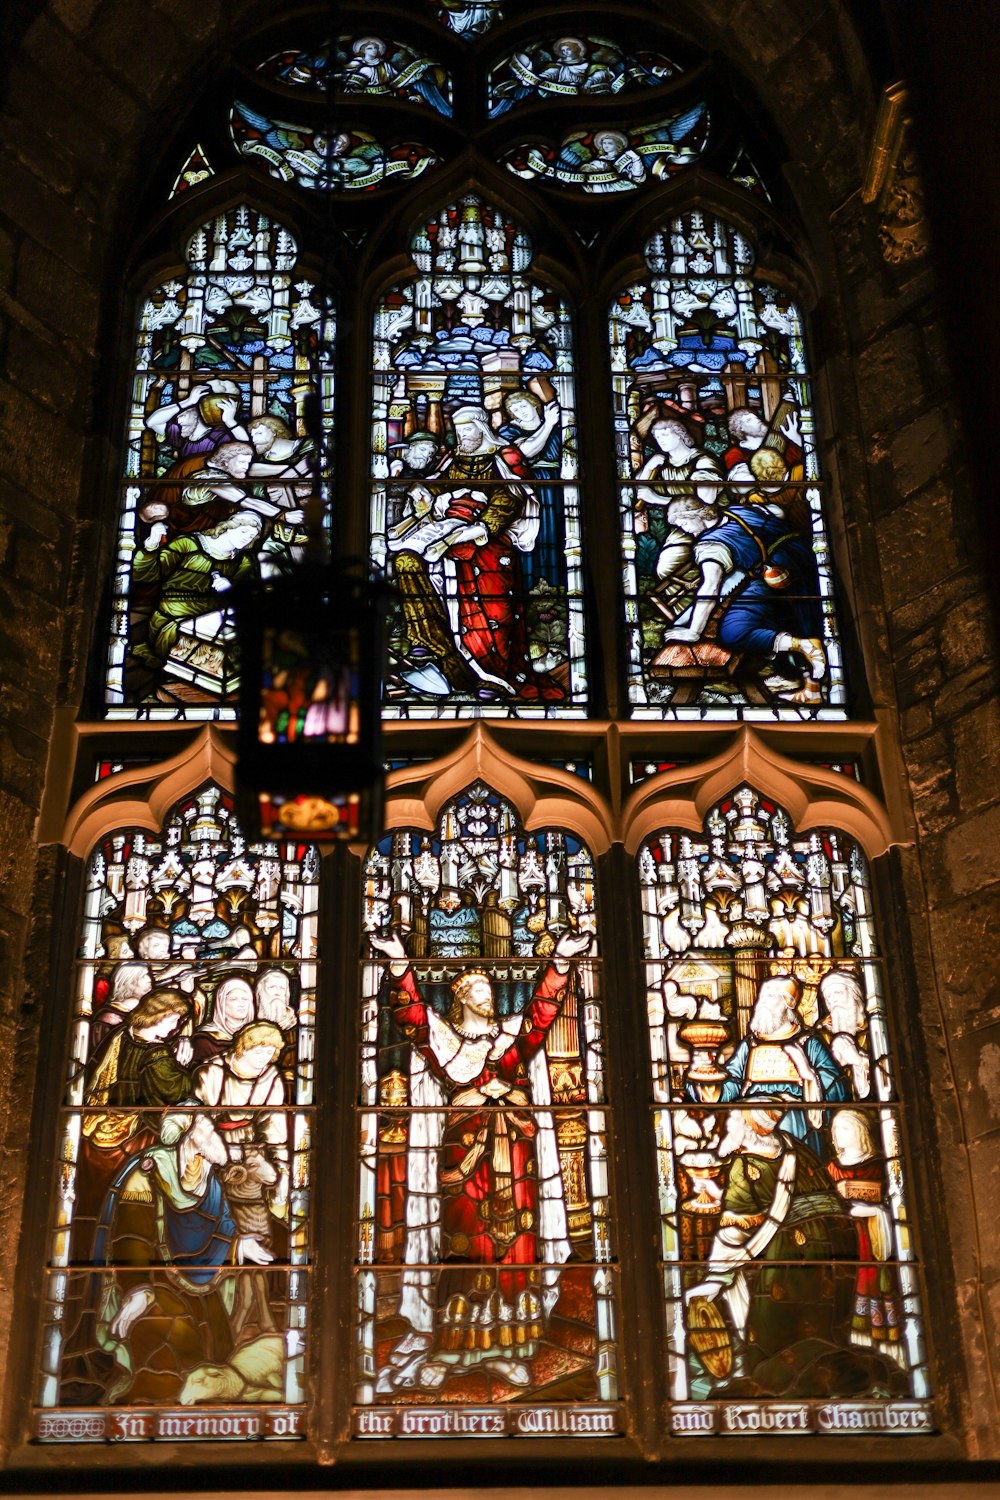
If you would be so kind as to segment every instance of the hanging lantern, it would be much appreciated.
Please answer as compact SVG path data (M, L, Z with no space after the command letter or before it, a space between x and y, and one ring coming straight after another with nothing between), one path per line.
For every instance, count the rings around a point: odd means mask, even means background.
M311 842L374 841L381 831L384 770L381 746L381 693L388 590L368 578L365 566L339 554L331 462L332 415L324 409L324 389L334 364L336 325L333 297L334 193L326 191L327 222L317 300L319 306L311 374L302 402L301 421L312 451L312 481L302 509L308 538L305 558L280 574L265 579L236 599L237 630L241 653L239 723L239 794L244 820L266 840L299 835ZM340 35L336 1L329 0L330 52L324 80L326 107L324 170L327 189L336 181L336 38Z
M330 563L305 562L286 575L269 580L237 602L237 617L241 654L241 681L239 723L239 783L243 817L264 839L300 834L314 842L373 839L380 829L384 772L381 745L381 684L386 591L368 580L359 566L337 561Z

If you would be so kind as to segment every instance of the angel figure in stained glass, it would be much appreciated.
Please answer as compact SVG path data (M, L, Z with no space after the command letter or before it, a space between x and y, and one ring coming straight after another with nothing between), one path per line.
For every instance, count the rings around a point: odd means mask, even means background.
M646 177L646 169L640 155L630 146L627 136L618 131L605 130L595 132L593 139L594 156L589 160L583 162L580 168L584 178L585 190L595 192L610 192L638 186Z
M438 18L451 30L461 35L470 36L482 35L490 29L495 21L501 19L502 13L497 0L441 0Z
M451 106L441 87L445 71L430 59L399 50L390 53L388 44L383 39L369 36L357 39L351 45L351 56L344 63L340 77L345 91L373 94L399 93L425 102L442 115L451 116Z
M547 1035L573 987L572 962L590 950L591 933L563 931L523 1010L498 1017L490 978L484 970L468 969L451 985L453 1001L447 1018L425 1002L398 932L370 936L372 947L389 959L392 1018L410 1044L410 1103L417 1107L410 1122L404 1263L416 1267L453 1263L452 1270L404 1269L399 1315L410 1325L379 1373L376 1389L382 1393L409 1388L437 1389L450 1376L488 1362L488 1371L516 1388L531 1384L529 1362L559 1296L559 1268L571 1255L564 1187L551 1105L552 1091L544 1049Z
M562 85L558 92L590 92L599 93L609 91L614 80L612 68L604 61L589 55L587 43L576 37L563 37L556 41L554 49L555 56L553 61L539 71L538 77L549 85L550 92L553 85Z
M329 138L318 132L314 134L282 121L272 121L243 102L234 101L233 120L238 148L245 154L259 156L268 163L271 174L285 180L293 178L302 186L311 189L349 184L354 179L375 177L385 165L382 149L373 141L339 132Z

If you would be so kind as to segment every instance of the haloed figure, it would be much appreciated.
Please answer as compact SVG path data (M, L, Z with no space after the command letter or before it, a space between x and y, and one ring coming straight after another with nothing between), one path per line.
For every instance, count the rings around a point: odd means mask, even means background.
M535 671L529 659L523 579L518 555L533 550L539 531L538 496L522 482L531 478L518 448L505 446L492 430L485 408L465 405L453 413L456 448L424 483L410 488L410 503L424 504L429 497L434 516L455 526L453 542L442 541L437 549L447 566L432 571L422 551L403 546L395 554L395 576L413 664L403 679L443 698L455 689L487 699L506 694L528 700L562 700L566 691L548 674Z
M446 1019L424 1001L398 933L371 937L372 947L390 959L392 1015L410 1044L411 1161L407 1185L405 1262L423 1266L438 1261L453 1269L404 1271L399 1313L411 1325L379 1373L376 1388L382 1394L409 1387L438 1388L449 1376L488 1362L488 1371L516 1388L531 1384L529 1364L559 1294L559 1267L570 1255L564 1190L550 1105L551 1090L544 1050L546 1034L562 1008L572 982L571 961L590 949L591 935L563 932L525 1010L501 1019L496 1013L491 980L482 970L467 970L452 985L453 1003Z

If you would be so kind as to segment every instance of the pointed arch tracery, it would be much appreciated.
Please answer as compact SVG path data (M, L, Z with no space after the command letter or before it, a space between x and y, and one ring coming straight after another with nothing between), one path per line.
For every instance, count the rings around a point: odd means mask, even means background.
M756 274L751 235L702 205L706 183L741 222L740 194L771 198L766 181L716 108L671 75L666 53L632 52L590 35L496 49L469 69L492 94L492 132L464 152L462 184L415 231L408 270L378 296L373 320L369 478L373 563L399 587L385 716L400 749L387 783L386 834L363 861L354 1344L356 1436L608 1434L622 1430L618 1245L607 1180L614 1139L606 1091L595 865L621 843L638 862L635 885L610 892L618 913L642 903L674 1431L729 1431L726 1401L761 1392L721 1388L718 1324L691 1322L686 1246L712 1247L685 1219L704 1113L684 1095L670 1000L706 998L700 963L740 1044L763 970L807 989L805 962L860 983L866 1008L846 1064L889 1090L852 1111L880 1143L880 1192L897 1256L868 1297L869 1333L874 1315L906 1310L887 1383L903 1431L931 1423L901 1182L900 1105L888 1060L865 863L903 836L874 793L852 779L776 752L747 722L719 754L661 772L628 791L624 744L606 723L608 754L596 779L534 754L531 724L586 720L596 702L588 679L577 385L584 377L572 312L586 280L546 281L554 240L542 234L552 186L586 194L571 227L598 267L627 232L601 212L601 195L629 191L647 225L658 182L673 173L681 210L645 244L646 270L616 298L610 331L631 712L634 720L843 720L846 710L801 316L794 299ZM85 950L73 1016L73 1090L67 1094L38 1434L49 1439L300 1436L302 1424L318 862L302 845L247 850L232 812L233 762L225 731L209 724L180 756L119 770L74 803L63 842L88 864ZM108 719L226 719L238 673L224 586L300 556L308 455L301 409L318 363L323 422L333 425L332 327L320 328L316 285L300 273L299 245L270 211L224 204L188 242L186 271L150 292L139 318L107 687ZM251 1193L259 1242L284 1247L265 1271L202 1266L214 1302L187 1354L163 1343L171 1369L160 1392L125 1384L130 1339L112 1326L132 1290L107 1253L119 1210L92 1186L83 1217L74 1208L88 1141L126 1126L134 1106L103 1101L94 1003L120 970L159 962L127 950L149 928L169 934L168 988L182 991L187 1030L206 1032L225 979L281 972L290 995L280 1073L289 1153L274 1139L253 1144L290 1190L287 1218L270 1182ZM231 136L191 150L173 192L194 191L234 147L283 184L268 194L352 190L330 219L376 282L377 248L412 176L411 210L447 171L454 108L466 85L450 51L361 36L339 38L335 58L353 108L403 97L415 143L351 127L328 162L317 109L331 49L271 54L272 80L314 95L301 128L236 103ZM711 843L728 817L751 825L802 879L765 891L788 909L753 908L753 975L725 918L748 893L747 859ZM741 510L757 558L726 575L713 626L690 641L666 638L704 594L699 545ZM121 1134L125 1150L144 1144L169 1177L199 1115L227 1142L220 1106L200 1097L194 1071L190 1099L157 1114L158 1139ZM718 626L755 592L798 604L811 625L773 631L768 655L722 639ZM478 969L491 992L485 1064L473 1080L461 999ZM142 1267L155 1294L136 1327L187 1277L159 1228ZM503 134L507 109L554 100L549 149ZM415 734L468 717L475 725L455 749L406 763ZM201 922L171 924L162 846L183 906L200 862ZM444 23L470 40L499 16L494 6L448 4ZM520 1042L542 1029L541 1064L498 1068L500 1032ZM496 192L504 162L532 185L506 183L512 201L539 203L529 235ZM187 1407L227 1400L227 1430L178 1426ZM833 1430L808 1392L782 1431ZM218 909L235 892L253 918L241 947ZM712 889L695 925L696 887L712 852L729 877ZM88 1281L65 1258L94 1229ZM611 1005L629 1009L628 965L618 964ZM759 451L781 455L782 482L752 465ZM656 433L672 421L688 441L679 457ZM583 132L564 107L570 95L596 114ZM235 1246L240 1183L223 1186ZM814 1133L832 1142L832 1112L823 1103ZM169 1220L169 1187L152 1186L152 1201ZM120 1367L93 1395L102 1356ZM610 113L621 91L636 127ZM661 876L674 859L678 901ZM491 157L476 186L476 150Z

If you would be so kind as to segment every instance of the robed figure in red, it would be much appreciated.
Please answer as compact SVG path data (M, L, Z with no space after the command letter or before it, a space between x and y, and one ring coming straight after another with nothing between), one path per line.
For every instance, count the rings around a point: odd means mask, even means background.
M372 947L390 959L391 1012L411 1047L404 1266L399 1313L411 1329L395 1345L378 1375L376 1389L383 1394L406 1388L437 1389L448 1376L488 1363L489 1372L517 1388L531 1384L530 1361L559 1294L559 1267L570 1255L564 1192L544 1049L547 1032L562 1008L573 979L570 962L590 948L592 935L563 932L523 1011L501 1018L496 1015L491 980L483 970L466 970L452 985L453 1003L445 1017L424 1000L398 933L371 937Z
M465 405L452 415L457 447L425 481L410 487L404 519L390 529L389 546L395 557L395 579L408 638L410 665L400 674L410 686L440 697L458 690L486 700L507 695L530 701L562 701L566 692L551 674L535 671L529 657L525 596L519 555L532 551L539 533L539 502L522 454L492 431L485 408Z

